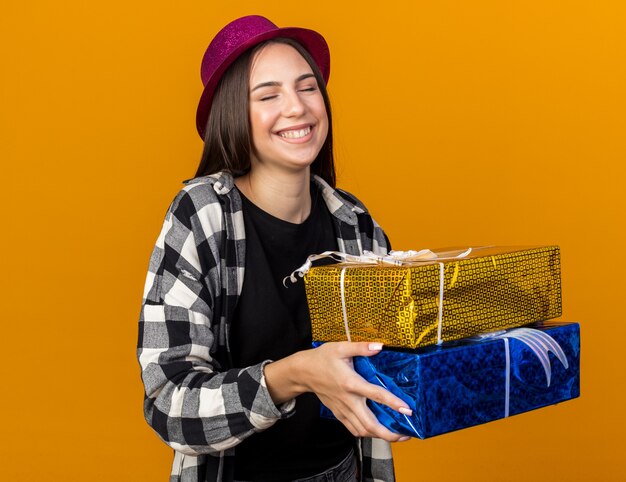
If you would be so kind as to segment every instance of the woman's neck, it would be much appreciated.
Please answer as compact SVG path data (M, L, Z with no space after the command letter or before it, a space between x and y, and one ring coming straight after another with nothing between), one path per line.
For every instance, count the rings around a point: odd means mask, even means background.
M295 173L269 173L261 169L253 169L246 174L235 179L235 185L248 199L258 207L275 217L292 223L299 224L306 220L310 213L311 207L310 182L310 174L309 169Z

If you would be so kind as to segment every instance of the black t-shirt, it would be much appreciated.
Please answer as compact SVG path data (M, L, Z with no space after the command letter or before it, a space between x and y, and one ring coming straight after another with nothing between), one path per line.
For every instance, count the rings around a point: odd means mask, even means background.
M312 205L309 217L301 224L286 222L263 211L242 195L244 221L246 233L246 260L243 287L234 316L231 331L231 347L235 367L249 366L268 359L277 360L301 350L311 349L311 328L303 280L283 286L283 279L304 263L308 255L338 249L332 218L316 186L311 184ZM341 461L354 444L354 438L340 422L319 418L319 399L312 392L296 397L296 412L289 418L281 420L265 431L252 435L236 447L235 464L235 479L254 481L289 481L323 472Z

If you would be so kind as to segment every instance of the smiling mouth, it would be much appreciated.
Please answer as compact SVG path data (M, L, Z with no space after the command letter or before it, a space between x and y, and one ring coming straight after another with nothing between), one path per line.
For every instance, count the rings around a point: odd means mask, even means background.
M282 131L277 134L281 137L288 139L297 139L305 137L311 132L312 126L307 127L302 129L288 130Z

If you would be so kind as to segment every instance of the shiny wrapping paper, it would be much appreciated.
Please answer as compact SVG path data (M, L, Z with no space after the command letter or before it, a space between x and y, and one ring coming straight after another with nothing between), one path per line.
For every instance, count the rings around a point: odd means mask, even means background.
M371 383L384 386L406 402L413 411L412 417L406 417L383 405L368 400L368 405L381 423L392 431L414 437L425 438L485 423L505 417L506 384L507 372L504 339L489 339L482 341L465 340L412 350L384 350L374 357L354 357L354 369ZM579 324L547 322L542 329L560 345L567 358L568 369L550 352L551 380L548 387L543 367L537 357L521 340L509 339L510 357L509 415L515 415L578 397L580 393L580 347ZM334 417L326 407L322 406L322 416Z
M311 268L304 277L312 328L312 339L319 341L345 341L347 337L342 310L340 280L342 268L346 266L344 283L346 311L351 341L378 341L393 347L415 348L439 343L440 264L436 262L406 266L364 265L342 263ZM503 247L475 248L467 258L444 261L441 342L465 338L479 333L515 327L560 316L561 308L560 254L558 246L529 248Z

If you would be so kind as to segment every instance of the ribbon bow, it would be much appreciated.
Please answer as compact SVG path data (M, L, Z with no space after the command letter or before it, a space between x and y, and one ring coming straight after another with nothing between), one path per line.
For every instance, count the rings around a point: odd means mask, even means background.
M511 338L519 340L527 346L537 357L542 365L546 376L547 386L550 387L551 377L551 367L549 359L549 352L553 353L566 369L568 369L568 364L567 357L558 343L548 334L540 330L522 327L506 331L500 331L482 334L478 335L478 339L482 340L489 339L507 339Z
M506 369L505 370L505 407L504 416L509 417L510 379L510 360L509 339L517 339L526 345L535 355L539 360L544 370L546 377L547 387L549 387L551 382L551 367L549 357L549 352L553 353L567 370L569 365L565 354L560 346L551 336L544 332L536 329L528 328L517 328L512 330L495 332L482 334L477 336L478 340L500 339L504 340Z
M397 266L404 266L412 264L429 263L440 261L463 258L467 256L473 251L471 247L466 250L459 253L458 251L451 251L436 253L428 249L424 249L419 251L412 250L404 251L391 251L386 255L378 255L370 251L366 250L360 255L352 255L347 253L336 251L326 251L322 253L309 256L303 265L284 278L283 283L285 286L288 279L293 283L297 282L297 275L301 278L307 273L312 266L312 262L325 258L330 258L340 262L357 265L378 264Z

